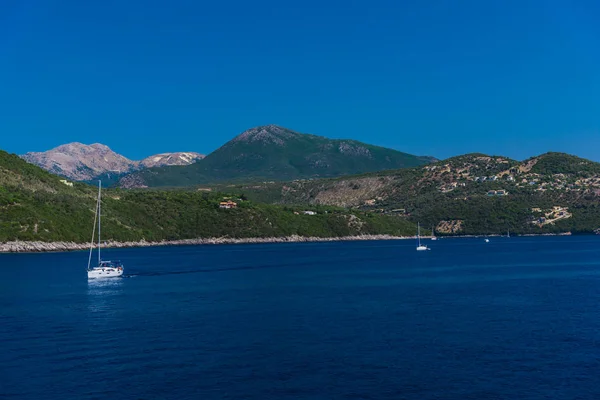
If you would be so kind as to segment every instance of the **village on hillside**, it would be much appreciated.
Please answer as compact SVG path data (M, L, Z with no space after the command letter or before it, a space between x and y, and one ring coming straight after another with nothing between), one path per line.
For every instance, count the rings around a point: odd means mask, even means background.
M544 225L553 224L559 220L571 218L572 214L569 212L568 207L555 206L551 209L547 210L543 210L540 208L532 208L531 210L534 215L539 216L535 220L531 222L531 223L540 227L543 227Z
M587 177L577 177L562 173L547 175L530 172L536 160L515 166L510 166L510 161L501 157L480 156L473 158L471 162L467 161L459 165L448 164L424 166L427 178L441 181L437 189L444 194L461 187L465 187L471 183L495 183L503 188L492 190L485 190L481 193L490 196L505 196L510 194L509 188L528 188L535 191L542 192L550 190L569 191L600 194L600 174ZM483 170L493 170L498 172L489 175L477 174ZM506 168L502 168L503 164Z

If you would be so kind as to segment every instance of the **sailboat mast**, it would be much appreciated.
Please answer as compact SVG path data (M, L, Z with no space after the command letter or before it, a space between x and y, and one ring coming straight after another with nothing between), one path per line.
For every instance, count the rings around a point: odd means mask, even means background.
M90 243L90 249L88 261L88 265L87 269L90 270L91 266L92 255L95 237L96 226L96 222L98 217L98 198L95 211L95 215L94 219L92 237Z
M98 202L98 265L100 264L101 260L101 249L100 245L101 241L101 180L99 180Z
M418 246L420 246L420 223L418 223L418 229L417 236L418 242Z

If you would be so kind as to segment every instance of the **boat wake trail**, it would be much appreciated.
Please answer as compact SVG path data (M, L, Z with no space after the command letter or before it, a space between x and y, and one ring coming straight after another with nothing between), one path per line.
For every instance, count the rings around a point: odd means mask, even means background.
M301 267L314 266L315 263L305 263L283 264L267 265L241 266L231 267L207 268L190 270L170 271L142 272L122 277L152 277L172 275L194 274L199 273L205 273L222 272L231 271L254 270L267 269L272 268Z

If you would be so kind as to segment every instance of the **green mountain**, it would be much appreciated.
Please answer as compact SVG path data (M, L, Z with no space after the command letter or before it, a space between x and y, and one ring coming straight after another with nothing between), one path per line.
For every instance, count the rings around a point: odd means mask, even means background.
M242 195L197 191L174 191L110 189L103 191L103 240L136 241L143 239L153 241L213 237L277 237L295 235L305 236L334 237L362 234L387 234L410 235L415 233L415 226L404 220L328 206L286 206L262 204L246 200ZM17 240L30 241L69 241L84 243L91 239L97 188L81 183L67 181L23 160L17 156L0 151L0 242ZM239 205L234 209L221 209L218 204L225 199L231 199ZM300 211L313 210L315 215L306 215Z
M129 175L120 180L120 186L125 188L146 187L186 186L227 181L272 180L291 180L304 178L335 177L345 175L417 166L426 164L436 160L430 157L420 157L381 147L366 144L352 140L334 140L318 136L298 133L275 125L268 125L247 130L203 159L189 166L154 168Z
M439 234L505 234L509 231L522 234L570 232L575 233L591 232L600 228L600 163L561 153L548 153L520 162L505 157L470 154L441 161L421 167L331 179L277 183L227 186L229 190L242 191L252 200L280 204L301 204L341 206L383 215L395 215L428 227L435 225Z

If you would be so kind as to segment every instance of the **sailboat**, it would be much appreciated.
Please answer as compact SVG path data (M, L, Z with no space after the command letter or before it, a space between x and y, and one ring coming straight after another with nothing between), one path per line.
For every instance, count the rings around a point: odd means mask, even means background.
M93 230L92 239L90 244L90 248L87 271L88 279L118 277L124 274L123 273L124 269L120 261L103 261L101 257L101 181L99 181L97 202ZM91 266L95 235L96 225L97 221L98 235L98 263L96 267Z
M417 246L416 250L419 251L431 250L426 246L421 244L420 239L420 225L418 222L417 240Z
M432 231L431 229L432 235L431 240L437 240L437 237L435 235L435 228L436 227L432 226Z

